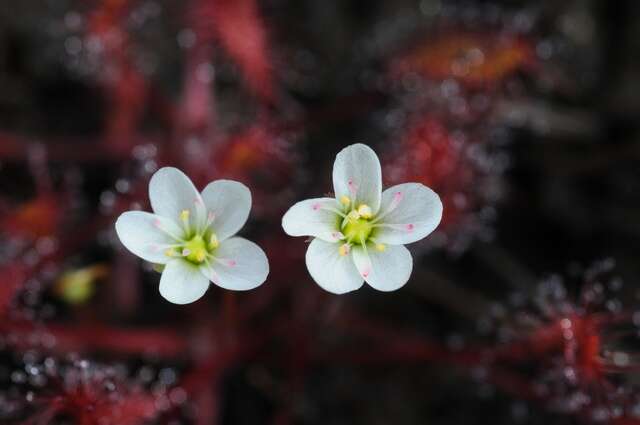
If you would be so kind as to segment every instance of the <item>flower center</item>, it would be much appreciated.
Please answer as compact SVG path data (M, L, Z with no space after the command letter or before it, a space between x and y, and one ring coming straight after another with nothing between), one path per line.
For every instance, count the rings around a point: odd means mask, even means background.
M219 244L217 236L210 227L214 216L210 214L203 229L191 226L189 210L185 210L180 213L180 217L186 235L185 239L176 238L180 243L171 246L165 251L165 255L169 257L181 257L190 262L197 265L207 261L210 258L214 258L212 254L218 248Z
M373 229L373 224L370 220L371 216L370 209L367 205L362 205L356 210L352 210L347 216L343 227L342 232L349 243L364 244L368 239ZM361 214L361 212L365 212L365 214Z
M199 264L203 262L208 252L205 242L202 236L196 235L188 241L183 245L183 249L182 253L188 261L193 262L191 263Z

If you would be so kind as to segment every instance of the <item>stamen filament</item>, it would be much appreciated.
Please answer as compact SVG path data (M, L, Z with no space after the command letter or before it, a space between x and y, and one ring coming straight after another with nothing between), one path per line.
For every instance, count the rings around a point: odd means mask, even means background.
M209 254L210 256L213 260L214 261L225 266L229 267L233 267L236 265L236 261L232 259L221 258L213 256L214 255Z
M379 214L371 223L375 223L379 221L396 209L402 200L404 196L402 192L399 191L395 193L393 198L387 209L387 210L382 213Z
M180 214L180 218L182 222L184 228L187 233L190 233L191 229L190 228L190 219L189 221L190 215L190 211L188 210L182 210Z
M183 246L180 244L154 244L153 247L153 249L159 251L163 249L176 248Z
M215 270L212 266L208 258L208 254L203 261L211 275L211 277L215 277L217 280L218 276L218 275Z
M158 229L175 240L180 242L181 243L185 243L184 239L175 235L174 234L163 227L161 221L157 219L154 224L157 229Z
M409 232L414 230L414 224L397 224L381 223L377 223L372 225L373 228L390 228L392 229L408 231Z
M342 212L335 208L330 207L322 205L318 208L320 209L332 212L344 218L346 215Z
M212 224L215 219L215 214L211 211L209 211L207 215L207 218L205 226L205 230Z

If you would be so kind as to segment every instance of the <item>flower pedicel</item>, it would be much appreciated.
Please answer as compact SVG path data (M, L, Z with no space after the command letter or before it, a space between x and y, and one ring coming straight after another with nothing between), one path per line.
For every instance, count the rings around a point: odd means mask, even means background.
M324 289L333 293L340 294L359 289L365 281L374 288L381 291L393 291L403 286L409 280L413 263L411 255L404 245L420 240L432 232L440 223L443 208L439 196L429 188L419 183L408 183L396 185L382 192L381 166L376 153L365 144L354 144L344 149L337 155L333 170L333 181L335 198L317 198L298 202L287 211L282 220L282 225L286 233L292 236L314 236L306 254L306 264L313 279Z
M246 186L238 182L227 180L218 180L210 183L200 194L186 175L176 168L166 167L157 171L152 177L149 184L149 197L154 214L141 211L129 211L122 214L115 223L117 234L124 246L135 255L152 263L164 265L159 288L162 296L172 303L181 304L191 303L203 296L211 281L223 288L233 290L247 290L255 288L264 282L269 272L268 260L262 249L252 242L234 235L242 228L248 218L251 206L251 194Z

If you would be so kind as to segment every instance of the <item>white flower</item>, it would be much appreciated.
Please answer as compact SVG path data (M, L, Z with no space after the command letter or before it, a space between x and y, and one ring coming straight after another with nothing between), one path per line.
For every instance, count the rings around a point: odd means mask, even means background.
M340 294L359 289L365 281L374 288L381 291L391 291L401 288L408 280L412 270L412 256L403 245L418 241L432 232L441 221L443 207L439 196L429 188L419 183L407 183L394 186L382 192L380 160L372 149L362 144L355 144L344 149L337 155L333 170L333 181L335 198L314 198L297 203L287 211L282 220L282 225L286 233L292 236L314 236L306 254L306 264L313 279L324 289L333 293Z
M149 197L154 214L140 211L129 211L122 214L115 223L117 234L124 246L135 255L149 262L164 265L159 288L162 296L172 303L181 304L192 303L204 295L211 281L223 288L233 290L247 290L255 288L264 282L269 271L268 261L262 249L252 242L234 235L241 229L248 217L251 206L251 194L246 186L238 182L227 180L219 180L209 183L200 195L187 175L175 168L167 167L159 170L152 176L149 185Z

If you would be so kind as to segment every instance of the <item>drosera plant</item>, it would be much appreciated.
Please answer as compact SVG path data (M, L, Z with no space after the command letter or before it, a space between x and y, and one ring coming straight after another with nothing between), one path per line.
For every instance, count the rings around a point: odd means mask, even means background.
M175 168L166 167L157 171L152 177L149 184L149 196L153 213L138 211L126 211L117 220L115 226L119 239L128 250L142 259L158 265L162 275L160 282L160 294L172 303L183 304L194 302L203 296L211 281L223 288L231 290L250 290L260 285L265 281L269 271L268 259L262 249L254 243L235 235L247 221L251 207L251 194L248 188L241 183L229 180L212 181L200 194L186 174Z
M78 359L76 354L59 358L52 356L41 357L33 353L27 359L25 369L13 371L11 380L14 390L9 396L0 400L0 419L1 423L40 424L55 424L72 423L76 424L133 425L148 423L156 419L166 410L184 401L178 392L177 404L170 401L171 392L161 377L149 376L142 368L136 376L131 373L135 370L122 363L105 363L84 359ZM16 389L24 390L25 394L17 397ZM24 418L24 421L13 421L14 418ZM150 386L154 387L153 391L148 390Z
M419 244L421 248L444 248L451 254L462 254L474 240L488 241L494 237L494 222L497 214L496 207L504 196L504 175L507 158L501 150L483 136L480 132L462 133L442 119L429 113L419 112L411 115L405 126L395 129L391 136L395 143L387 143L388 149L382 154L384 179L390 184L394 184L409 181L419 182L431 188L439 194L444 206L443 218L432 238Z
M334 163L333 172L334 198L315 198L296 203L283 216L282 225L286 233L292 236L309 236L313 237L306 254L306 265L312 277L323 289L336 294L346 293L360 288L365 281L374 288L381 291L395 291L407 283L412 271L413 261L410 253L404 245L423 239L437 227L441 220L443 208L439 197L434 191L419 183L406 183L397 185L382 191L381 165L377 155L371 148L363 144L354 144L339 152Z

